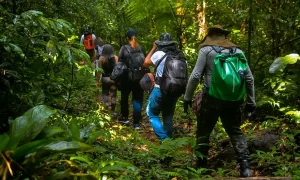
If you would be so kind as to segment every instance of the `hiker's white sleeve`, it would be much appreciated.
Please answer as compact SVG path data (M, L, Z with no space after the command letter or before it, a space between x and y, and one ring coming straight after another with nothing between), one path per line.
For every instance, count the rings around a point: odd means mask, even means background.
M193 70L189 78L186 90L184 97L184 100L191 101L195 90L200 81L201 77L203 76L203 72L206 65L207 51L209 51L209 49L208 47L204 47L199 50L197 61Z
M83 44L84 39L84 35L82 35L80 41L81 44Z
M150 59L152 63L156 66L158 62L165 54L165 52L161 51L156 51L151 57Z
M252 73L248 65L245 76L246 83L246 87L247 97L246 103L250 105L256 105L255 100L255 96L254 79Z

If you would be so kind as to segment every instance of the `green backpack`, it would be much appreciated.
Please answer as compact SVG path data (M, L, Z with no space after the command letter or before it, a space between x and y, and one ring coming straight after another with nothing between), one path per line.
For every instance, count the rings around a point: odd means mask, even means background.
M236 53L236 47L232 47L229 49L229 53L221 52L223 50L218 46L212 46L217 53L214 59L214 67L212 73L211 85L209 89L209 94L214 97L218 99L229 101L238 101L243 99L246 93L245 82L245 73L247 69L248 65L245 56L241 53Z

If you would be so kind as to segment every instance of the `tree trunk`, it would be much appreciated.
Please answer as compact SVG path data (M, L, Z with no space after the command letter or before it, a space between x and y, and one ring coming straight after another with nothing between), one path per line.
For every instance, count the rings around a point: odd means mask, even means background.
M205 14L206 8L206 0L204 0L202 1L202 5L200 4L198 4L197 9L199 11L198 16L199 29L198 33L198 37L199 39L203 39L206 34L207 29L206 22Z
M252 30L252 4L253 6L252 0L250 0L249 16L248 27L248 52L247 57L248 63L251 69L250 63L251 61L251 40L252 36L251 38Z
M273 9L272 16L272 31L271 35L272 39L272 47L273 51L272 54L273 58L279 57L280 55L280 50L281 49L277 48L280 42L280 34L277 32L279 31L277 21L278 23L278 13L280 6L280 0L272 0L272 5Z

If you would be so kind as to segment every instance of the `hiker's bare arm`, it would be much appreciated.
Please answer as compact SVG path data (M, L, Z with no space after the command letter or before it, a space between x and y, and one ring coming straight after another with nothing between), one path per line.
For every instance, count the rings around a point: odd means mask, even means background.
M152 48L146 57L144 61L144 67L148 68L149 67L154 65L151 60L151 56L153 55L156 50L157 46L155 43L153 43L153 47Z
M115 56L115 61L117 64L118 60L118 56Z
M99 71L96 72L96 76L97 84L99 85L96 85L100 87L101 81L100 76L101 78L101 72ZM100 55L98 63L98 67L102 69L103 67L102 62L103 64L103 59L101 57Z

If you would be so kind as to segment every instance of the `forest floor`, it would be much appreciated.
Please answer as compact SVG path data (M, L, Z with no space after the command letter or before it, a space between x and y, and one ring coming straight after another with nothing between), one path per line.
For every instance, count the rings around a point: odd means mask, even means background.
M222 146L218 150L210 149L210 156L208 159L209 168L212 169L224 168L224 162L234 162L235 158L233 149L230 143L229 139L228 139L218 145L218 146ZM190 123L188 122L180 123L176 121L173 124L174 138L179 137L195 137L195 132L196 127L195 123ZM159 145L159 142L147 117L143 111L143 118L140 124L141 126L141 130L138 130L139 134L144 138L153 143ZM262 173L263 170L259 169L255 169L255 165L252 164L251 166L254 166L252 173L254 177L248 178L245 179L265 180L281 180L292 179L288 177L274 177L270 171L270 174ZM184 150L191 154L192 154L192 150L189 146ZM113 117L112 122L120 125L117 120L117 117ZM233 177L229 178L221 178L223 179L244 179L246 178L236 178ZM238 166L235 167L236 171L238 171ZM132 117L129 117L129 118L132 123ZM133 128L132 124L128 126ZM215 152L221 150L222 151L217 153ZM214 177L214 173L210 176ZM267 134L262 136L268 136ZM195 162L191 163L195 165ZM220 179L220 178L213 178L216 179ZM269 141L271 140L266 140Z
M235 157L233 149L230 142L228 138L226 138L216 144L217 149L210 148L208 162L209 169L213 169L217 170L219 168L225 169L231 171L236 171L238 174L238 167L235 163ZM187 121L173 121L173 138L190 137L195 137L196 133L196 122L191 122ZM140 123L141 129L142 130L138 130L139 134L145 139L159 146L159 141L156 136L144 110L142 112L142 119ZM245 179L249 179L274 180L279 180L292 179L288 177L271 177L274 176L271 172L267 171L266 173L265 169L256 168L257 164L251 164L253 177ZM266 149L270 146L274 145L276 141L276 137L272 134L265 133L260 131L255 132L255 136L264 139L257 141L261 147L258 148ZM120 125L117 120L117 116L113 116L111 120L113 125ZM190 146L183 150L190 154L194 154ZM132 109L130 106L130 115L129 119L132 123ZM221 178L224 179L242 179L238 178L230 177L232 178ZM231 163L231 167L224 167L225 165ZM191 117L184 115L187 119L191 119ZM132 124L131 124L126 126L134 128ZM255 153L255 150L251 152L250 146L250 153ZM216 175L212 173L211 176L213 177ZM193 166L196 162L192 162ZM229 169L233 167L235 169ZM221 179L219 178L213 178L216 179Z

